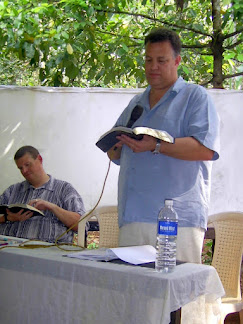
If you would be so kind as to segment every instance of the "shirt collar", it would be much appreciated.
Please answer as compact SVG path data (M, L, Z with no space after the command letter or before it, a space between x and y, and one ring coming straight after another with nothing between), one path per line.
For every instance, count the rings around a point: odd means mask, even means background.
M175 83L172 85L160 100L155 106L160 103L167 99L169 96L174 94L175 95L184 87L186 83L182 77L180 76L179 76ZM144 109L145 108L148 111L150 111L149 98L149 93L151 89L151 88L150 84L143 93L142 96L141 100L145 105Z
M26 179L23 183L23 186L22 191L24 192L30 189L31 188L35 189L39 189L43 188L47 190L52 191L54 190L54 178L50 175L48 173L49 179L45 184L42 185L42 186L38 188L33 187Z
M177 93L184 87L186 82L184 80L181 76L179 76L175 83L170 87L166 93L176 92ZM146 89L144 93L144 94L149 92L151 90L151 86L149 85Z
M185 85L185 83L184 79L180 76L179 76L175 83L174 83L168 91L169 92L174 92L178 93Z

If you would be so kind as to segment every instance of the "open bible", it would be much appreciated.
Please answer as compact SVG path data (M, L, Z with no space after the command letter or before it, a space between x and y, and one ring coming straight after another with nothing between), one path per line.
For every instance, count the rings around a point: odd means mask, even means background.
M20 211L22 208L25 211L29 211L33 212L33 216L35 215L44 216L44 213L41 211L30 205L26 204L17 203L15 204L11 204L7 205L7 204L0 205L0 215L2 215L7 214L6 209L9 209L11 212L16 213Z
M101 136L97 142L96 145L98 147L104 152L106 152L119 141L116 137L122 134L124 134L128 136L137 140L141 140L143 137L143 135L148 135L169 143L174 143L174 139L170 134L165 131L160 130L141 126L133 128L130 128L122 126L117 126L108 131Z

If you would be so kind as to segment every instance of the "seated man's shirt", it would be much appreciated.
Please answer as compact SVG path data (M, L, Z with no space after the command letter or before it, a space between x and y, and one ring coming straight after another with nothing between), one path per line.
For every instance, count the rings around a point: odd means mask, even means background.
M0 204L28 203L31 199L42 199L53 203L66 210L76 212L81 215L83 215L85 211L83 201L78 192L74 189L72 185L67 182L60 180L58 180L50 176L49 181L39 188L35 188L26 181L12 185L7 189L4 192L0 197ZM45 216L34 216L25 221L19 222L20 221L3 223L0 224L0 234L17 237L31 239L37 239L49 242L55 242L55 239L66 231L67 227L49 210L44 211ZM60 239L60 242L72 242L74 232L71 230Z

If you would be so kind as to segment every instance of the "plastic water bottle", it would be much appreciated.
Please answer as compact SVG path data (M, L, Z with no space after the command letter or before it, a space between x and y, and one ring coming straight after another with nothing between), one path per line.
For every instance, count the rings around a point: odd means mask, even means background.
M165 273L173 271L176 265L176 247L177 233L178 217L176 212L173 207L173 200L165 200L165 205L159 213L158 218L158 227L156 249L156 258L155 267L156 271Z

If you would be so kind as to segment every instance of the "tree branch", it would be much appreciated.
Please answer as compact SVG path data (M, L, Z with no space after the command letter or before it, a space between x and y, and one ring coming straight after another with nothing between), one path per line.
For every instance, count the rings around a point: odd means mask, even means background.
M105 10L101 9L96 9L97 12L102 12L116 14L124 14L130 16L141 17L150 20L162 23L168 26L174 27L183 30L188 30L194 32L194 33L210 37L212 37L212 35L196 30L196 29L171 23L155 18L153 18L147 15L143 14L139 14L130 12L120 11Z
M200 84L200 85L204 87L205 86L211 83L212 83L213 79L212 77L209 81L206 81Z
M240 72L238 73L226 75L223 76L223 80L236 77L238 76L242 76L243 74L243 72ZM212 77L211 79L200 84L201 86L205 86L211 83L212 83L213 79Z
M226 75L223 76L223 80L230 78L237 77L238 76L242 76L243 74L243 72L240 72L238 73Z
M144 41L140 38L126 35L120 35L116 33L112 32L105 31L98 29L96 29L96 32L113 36L118 37L118 36L124 38L128 38L130 39ZM198 44L192 45L182 44L182 48L191 49L195 49L210 48L210 44L209 43L207 44Z
M116 33L112 32L104 31L97 28L96 27L96 32L99 32L100 33L109 35L117 37L118 36L123 38L127 38L137 40L143 41L143 39L136 37L125 35L120 35Z
M203 45L198 44L194 45L190 45L182 44L182 48L192 49L197 48L201 49L202 48L210 48L210 45L208 44L201 44Z
M238 40L238 41L230 45L225 47L225 49L229 49L233 48L238 45L242 43L243 41L243 40Z
M228 38L232 37L241 33L242 31L243 33L243 28L242 28L238 30L237 30L234 32L226 35L222 35L222 36L224 40Z

